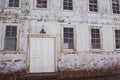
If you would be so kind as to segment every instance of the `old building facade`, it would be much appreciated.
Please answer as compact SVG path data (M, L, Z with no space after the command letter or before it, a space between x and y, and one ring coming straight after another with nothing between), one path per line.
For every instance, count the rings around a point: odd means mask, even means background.
M59 66L57 64L59 60L56 59L60 56L57 54L78 55L81 53L94 53L115 52L119 52L120 48L120 1L118 0L0 0L0 52L3 54L22 54L26 56L25 59L28 69L29 67L29 72L33 73L46 72L53 72L57 71ZM49 65L49 70L48 68Z

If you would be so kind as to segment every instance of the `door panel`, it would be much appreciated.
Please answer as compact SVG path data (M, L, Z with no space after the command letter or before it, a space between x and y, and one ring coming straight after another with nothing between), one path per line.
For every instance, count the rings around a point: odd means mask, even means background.
M55 54L54 49L55 51L54 47L55 49L54 44L54 38L31 38L30 41L30 70L29 68L30 73L35 73L50 72L54 72L55 70L55 62L54 64L55 60L54 62L55 58L55 56L54 52Z

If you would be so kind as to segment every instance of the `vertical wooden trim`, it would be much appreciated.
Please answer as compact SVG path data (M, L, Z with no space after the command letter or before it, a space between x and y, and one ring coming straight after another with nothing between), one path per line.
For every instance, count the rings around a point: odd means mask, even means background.
M75 26L74 25L73 30L74 38L73 36L74 43L74 51L77 51L77 27Z
M54 61L55 65L54 63L55 67L55 71L56 73L58 68L57 67L57 53L56 49L57 51L57 46L56 41L57 43L56 38L54 38Z
M30 63L30 50L29 52L30 48L30 38L28 34L27 39L27 48L26 59L27 71L27 73L29 73Z

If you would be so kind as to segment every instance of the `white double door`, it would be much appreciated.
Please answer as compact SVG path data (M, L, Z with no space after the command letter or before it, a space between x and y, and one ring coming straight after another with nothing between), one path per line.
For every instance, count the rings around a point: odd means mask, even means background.
M32 73L38 73L51 72L55 72L55 45L54 47L55 43L54 45L55 41L54 38L30 38L30 58L29 62L30 60L30 65L29 72Z

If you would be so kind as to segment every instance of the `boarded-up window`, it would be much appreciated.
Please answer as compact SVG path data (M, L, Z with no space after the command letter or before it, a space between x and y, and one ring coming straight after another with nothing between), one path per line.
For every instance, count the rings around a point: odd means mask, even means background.
M89 0L89 10L94 12L98 12L98 1L96 0Z
M74 49L74 39L73 28L64 28L64 35L63 33L64 39L64 49Z
M16 46L17 38L17 27L15 26L6 26L6 31L4 43L4 50L16 50Z
M19 0L9 0L9 7L19 7Z
M73 4L72 0L64 0L63 3L63 9L66 10L73 10Z
M100 30L98 29L91 29L91 41L92 49L100 49L101 45L100 44Z
M37 0L37 4L36 7L39 8L47 8L47 0Z
M119 48L120 50L120 30L115 30L115 37L116 49L118 49Z
M120 1L118 0L112 0L112 5L113 13L118 14L120 14Z

